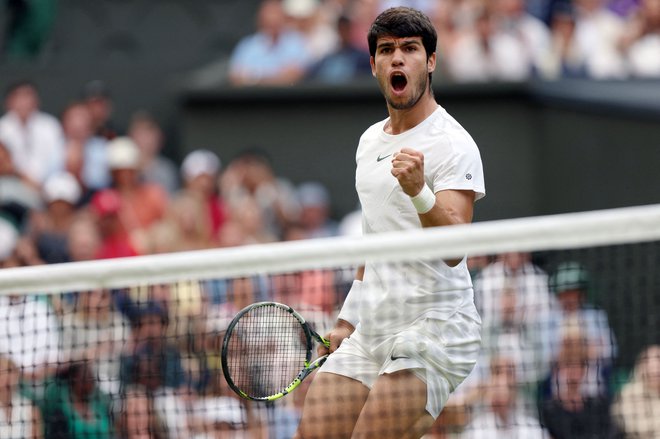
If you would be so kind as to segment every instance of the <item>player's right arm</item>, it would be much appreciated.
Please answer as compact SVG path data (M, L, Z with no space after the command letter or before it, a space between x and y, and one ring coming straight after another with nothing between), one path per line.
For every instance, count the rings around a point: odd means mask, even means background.
M319 356L329 354L333 352L338 348L345 338L348 338L354 332L356 321L352 318L343 319L342 316L349 315L355 315L355 310L348 310L344 308L354 306L355 300L359 298L359 290L364 274L364 266L360 266L357 270L355 280L348 295L354 294L351 298L347 296L334 328L323 337L330 342L330 348L322 345L317 348ZM348 320L353 320L352 322Z

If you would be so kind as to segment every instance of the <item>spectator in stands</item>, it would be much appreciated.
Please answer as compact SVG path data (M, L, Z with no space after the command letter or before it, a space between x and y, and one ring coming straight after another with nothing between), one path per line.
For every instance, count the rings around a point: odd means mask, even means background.
M98 387L105 393L112 396L118 395L120 388L119 363L118 359L123 349L124 343L130 338L130 323L113 307L112 298L108 290L98 289L76 293L72 303L66 303L60 318L61 332L61 338L60 357L63 364L79 361L89 361L94 371Z
M244 224L263 221L263 224L254 224L246 235L255 237L258 242L264 242L275 239L280 239L288 225L296 222L299 214L299 207L293 185L286 179L276 176L269 157L263 150L256 148L251 148L241 152L238 156L231 161L221 176L220 189L221 193L228 204L229 218L233 221L238 220Z
M291 29L299 31L306 41L306 50L310 57L309 62L310 64L318 61L335 50L339 44L336 28L323 20L320 0L282 0L283 8L289 22Z
M552 295L548 291L548 275L531 261L531 254L522 252L500 254L495 261L486 266L474 280L475 300L483 321L482 337L484 347L497 350L506 347L519 350L521 356L518 371L520 382L534 388L539 380L547 375L551 357L551 335L557 319L557 306Z
M129 308L132 322L132 337L121 357L121 377L124 386L142 386L153 401L156 414L166 425L170 433L175 436L190 437L188 416L191 385L183 367L181 353L167 338L169 318L167 309L155 300L144 303L135 303L134 307Z
M517 395L517 367L525 367L518 364L510 357L496 355L490 359L490 379L486 388L484 397L487 405L485 412L474 417L461 436L462 439L508 439L513 438L538 439L545 439L550 438L540 425L538 420L528 415L523 407L519 406Z
M631 381L624 385L620 393L613 404L612 411L615 421L624 433L626 438L649 439L660 437L660 344L646 347L639 356L635 365Z
M150 392L157 391L161 386L173 389L177 389L183 385L185 381L184 373L181 363L181 355L177 348L169 343L166 336L169 323L169 317L167 309L161 304L155 300L150 302L134 303L127 308L128 315L131 322L131 338L125 346L121 359L121 380L124 385L142 384ZM152 373L147 374L143 367L147 367Z
M453 1L436 2L433 14L429 16L431 19L438 35L436 52L438 60L438 64L436 68L435 74L444 77L449 77L449 73L447 69L447 54L451 53L456 43L459 32L458 8Z
M610 404L609 397L601 394L591 395L584 389L591 386L595 375L599 375L602 371L590 361L590 352L592 345L582 326L578 325L571 325L564 328L559 355L554 363L549 376L544 384L544 388L541 394L541 405L540 410L543 424L554 439L573 439L610 438L613 434L613 427L609 411Z
M94 134L93 129L91 112L88 106L82 102L77 102L68 106L62 113L62 125L65 138L65 169L76 177L86 191L94 191L108 187L110 183L110 175L107 163L107 154L106 150L107 140Z
M367 35L372 23L376 17L381 11L380 0L353 0L346 3L344 13L350 17L352 22L352 44L359 49L367 51L369 50L367 39Z
M626 55L630 73L632 76L642 78L656 78L660 77L660 43L660 0L641 0L639 9L629 20L626 33L622 41L622 48Z
M585 63L586 55L578 44L575 35L575 13L573 7L568 3L561 2L554 7L550 18L551 39L550 44L545 54L541 55L538 65L538 71L541 77L552 80L563 78L577 78L586 77Z
M496 22L490 8L483 6L475 16L473 22L459 30L455 43L446 54L447 69L450 76L455 82L481 82L503 80L518 80L526 78L529 73L529 65L527 65L526 54L520 42L510 34L497 32Z
M46 204L46 209L42 211L33 211L28 226L28 232L35 244L40 257L47 263L60 263L69 261L68 247L67 242L69 230L78 215L76 207L82 195L80 185L74 176L66 172L62 172L49 177L43 185L43 197Z
M99 253L101 244L101 239L99 230L95 221L90 215L79 215L69 228L67 239L67 248L70 262L94 260Z
M323 82L336 84L340 83L344 83L371 75L371 67L369 61L369 52L353 44L351 39L352 27L352 22L348 16L342 14L337 21L337 31L339 38L338 47L330 53L311 66L306 75L307 80L317 80Z
M300 206L299 222L307 238L319 238L335 236L338 234L338 227L336 222L330 218L330 210L331 206L329 193L326 187L322 183L311 181L302 183L297 187L297 195Z
M108 143L108 164L111 170L113 186L121 200L119 213L119 217L125 229L130 235L133 244L140 253L144 253L148 246L147 233L150 226L163 219L167 209L168 196L165 190L157 184L142 182L140 176L140 152L134 141L127 137L119 137Z
M0 139L0 210L11 216L17 222L19 226L23 226L24 221L27 217L28 211L39 209L42 204L41 195L38 189L20 174L14 165L10 151L6 145L5 146Z
M251 402L237 396L229 387L220 370L215 370L210 386L191 403L191 428L194 432L193 439L229 438L240 437L253 438L273 437L265 435L266 430L257 407Z
M108 396L98 389L94 374L93 366L87 361L68 363L58 372L54 384L47 387L43 408L43 414L46 437L57 439L87 439L91 438L110 439L114 437L114 431L111 413L111 404Z
M155 411L153 400L143 388L138 386L128 387L122 399L122 405L118 415L117 426L117 431L120 439L167 439L167 430L164 422L160 419Z
M527 12L525 8L525 0L495 0L493 9L497 36L506 36L516 43L519 59L509 58L509 63L518 63L514 66L510 66L508 71L512 76L505 79L528 79L540 62L540 56L547 51L550 45L550 33L545 23Z
M579 263L572 261L559 264L549 281L551 290L556 294L559 305L560 313L557 324L560 332L565 325L576 325L586 330L585 334L592 348L589 354L589 361L604 371L609 371L616 356L617 350L615 337L609 325L607 314L602 310L596 308L588 302L587 297L591 284L590 276L586 269ZM598 393L604 393L605 389L601 387L606 383L601 383L598 389L593 390ZM556 342L560 340L558 336ZM559 351L555 348L555 352Z
M101 241L96 258L103 259L136 256L138 253L125 226L120 218L120 214L123 201L115 189L108 189L97 193L93 197L90 203L90 211L98 226Z
M216 154L207 150L196 150L186 156L181 166L181 173L184 184L183 189L176 194L169 208L167 222L173 230L172 234L178 242L176 250L191 250L212 247L217 243L218 233L227 219L226 208L218 192L218 179L221 163Z
M7 356L0 354L0 437L10 439L35 439L43 437L41 413L31 400L22 395L19 388L20 376L21 372L15 363Z
M617 15L606 7L604 0L575 0L576 14L576 24L575 37L582 53L586 54L585 66L588 76L595 79L605 79L612 78L621 79L627 76L626 68L622 54L619 49L619 45L624 35L625 27L623 20Z
M257 13L257 32L242 39L235 48L231 56L229 76L231 84L238 86L253 85L290 85L299 81L302 77L312 58L308 52L304 36L298 32L288 29L286 25L286 17L280 0L263 0Z
M58 323L54 313L47 301L40 297L32 295L8 296L0 296L0 354L11 359L21 372L21 378L35 387L54 372L58 362L59 330ZM3 268L17 267L24 265L16 251L14 253L3 261Z
M118 134L111 121L113 106L112 100L106 84L100 80L93 80L85 84L83 91L83 100L91 113L93 130L94 135L103 139L109 140L113 140Z
M169 193L174 193L179 187L178 171L174 163L169 159L161 154L164 143L164 136L162 130L155 119L146 112L142 111L134 114L131 120L128 132L129 137L133 140L139 149L140 155L140 162L139 167L143 181L155 184L163 188Z
M5 100L6 114L0 118L0 139L10 151L16 171L24 178L36 186L40 186L50 175L63 169L64 165L64 153L62 128L56 118L39 110L39 97L37 89L33 83L26 81L21 81L9 87Z

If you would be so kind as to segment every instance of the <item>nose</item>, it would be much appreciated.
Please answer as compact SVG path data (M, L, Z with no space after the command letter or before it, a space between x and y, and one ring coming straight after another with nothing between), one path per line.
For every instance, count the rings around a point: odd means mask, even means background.
M400 48L396 48L393 53L392 60L392 65L399 66L397 65L402 65L404 61L403 52Z

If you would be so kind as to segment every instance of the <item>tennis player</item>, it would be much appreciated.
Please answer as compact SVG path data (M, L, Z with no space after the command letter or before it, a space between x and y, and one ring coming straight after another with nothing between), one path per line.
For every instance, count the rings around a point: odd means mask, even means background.
M342 308L336 326L327 336L331 343L329 358L314 379L308 392L296 439L328 438L419 438L428 430L440 413L450 394L473 369L480 346L480 318L474 306L472 285L465 259L455 261L415 261L395 264L367 263L360 269ZM360 139L356 155L356 186L363 211L363 232L376 233L468 223L472 220L474 202L485 195L484 180L480 154L472 138L435 100L431 86L432 74L436 66L436 32L428 17L413 8L397 7L382 12L373 23L368 35L372 71L386 100L389 117L367 129Z

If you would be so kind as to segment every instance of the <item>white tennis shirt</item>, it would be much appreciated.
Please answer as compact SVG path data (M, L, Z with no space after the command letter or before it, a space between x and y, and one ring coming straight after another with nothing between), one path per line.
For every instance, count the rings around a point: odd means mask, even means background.
M421 222L409 196L404 193L397 180L391 173L392 154L407 146L424 154L424 171L426 183L435 193L444 190L473 190L478 200L485 195L483 168L478 148L469 134L444 108L440 107L414 128L400 134L392 135L385 133L383 129L388 119L378 122L367 129L360 139L356 155L356 187L361 204L364 234L421 228ZM360 304L360 324L364 333L390 333L404 328L420 318L435 318L446 320L459 309L474 310L472 284L465 260L453 268L440 261L413 260L400 263L377 264L366 261Z

